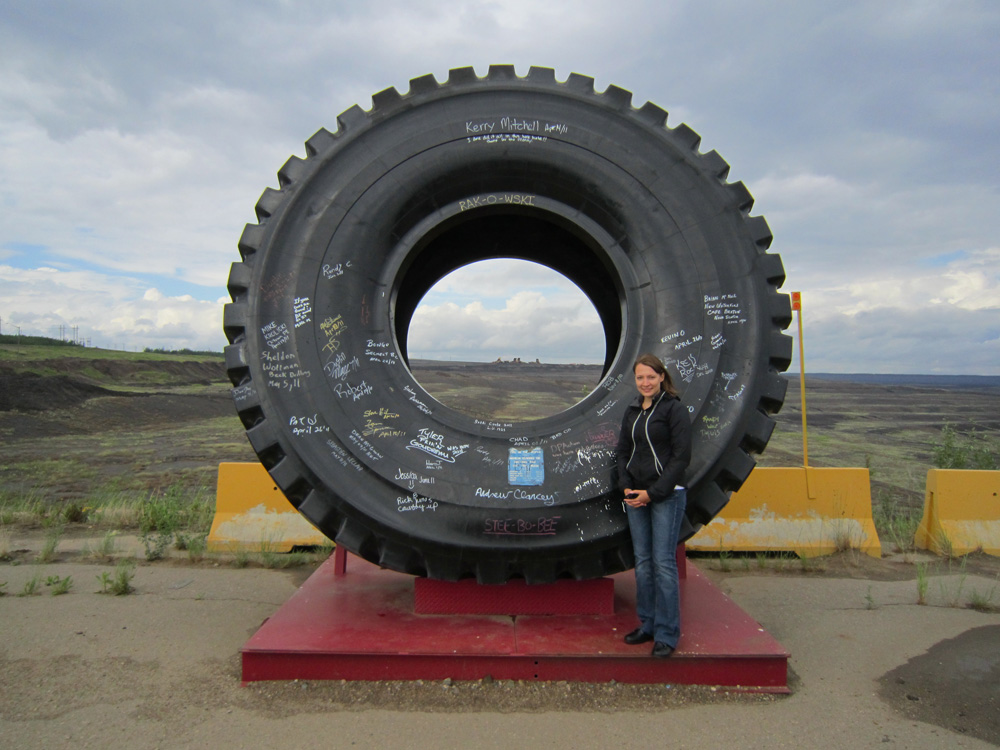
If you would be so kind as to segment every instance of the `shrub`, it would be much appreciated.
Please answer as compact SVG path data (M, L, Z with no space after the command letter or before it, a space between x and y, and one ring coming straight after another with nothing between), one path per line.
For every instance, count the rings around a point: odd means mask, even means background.
M960 434L951 424L945 424L941 432L941 444L934 448L933 455L935 468L948 469L995 470L1000 469L1000 439L980 433L974 428L966 435Z

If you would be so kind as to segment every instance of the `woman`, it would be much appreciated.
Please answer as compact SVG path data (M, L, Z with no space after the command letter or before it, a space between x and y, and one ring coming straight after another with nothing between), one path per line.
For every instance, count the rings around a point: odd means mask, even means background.
M624 416L616 453L619 488L624 491L626 510L633 542L639 627L625 636L625 643L632 645L654 641L652 656L667 657L673 653L680 635L680 607L676 549L686 505L686 489L682 486L684 474L691 457L691 430L687 409L681 404L668 372L657 356L643 353L635 362L633 371L639 396L628 408Z

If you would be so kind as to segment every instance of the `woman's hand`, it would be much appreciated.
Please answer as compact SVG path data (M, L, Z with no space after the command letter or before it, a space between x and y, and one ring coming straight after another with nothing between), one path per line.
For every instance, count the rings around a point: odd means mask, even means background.
M638 508L646 505L651 501L646 490L641 490L625 489L624 491L625 495L624 502L632 507Z

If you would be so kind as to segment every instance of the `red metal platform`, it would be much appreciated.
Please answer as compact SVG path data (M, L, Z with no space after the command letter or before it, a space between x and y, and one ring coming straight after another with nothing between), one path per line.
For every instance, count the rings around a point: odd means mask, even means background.
M348 573L337 573L338 560L331 556L242 648L242 677L244 681L305 679L390 680L440 679L471 680L490 676L495 679L600 682L702 684L787 694L787 653L762 627L720 591L689 561L682 583L682 636L674 655L667 659L652 659L649 644L628 647L621 638L636 626L634 577L631 572L614 575L614 613L606 615L509 616L505 615L428 615L414 613L414 577L385 570L352 556Z

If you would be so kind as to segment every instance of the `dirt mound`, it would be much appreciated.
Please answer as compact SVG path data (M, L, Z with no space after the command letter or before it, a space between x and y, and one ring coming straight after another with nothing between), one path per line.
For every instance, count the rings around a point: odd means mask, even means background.
M67 357L41 360L19 361L15 364L0 362L0 411L39 412L75 407L97 396L124 395L121 390L109 390L103 385L114 385L127 387L154 386L208 385L227 381L223 361L120 360L96 358L88 359Z
M19 361L16 365L16 372L32 371L36 372L64 374L77 379L95 383L141 384L145 383L182 385L187 384L209 384L228 380L223 361L204 361L159 359L155 360L125 360L94 358L87 359L66 357L34 361ZM14 370L0 362L0 374Z
M64 375L44 376L33 373L0 373L0 411L13 411L37 412L76 406L93 397L113 394L108 389Z

